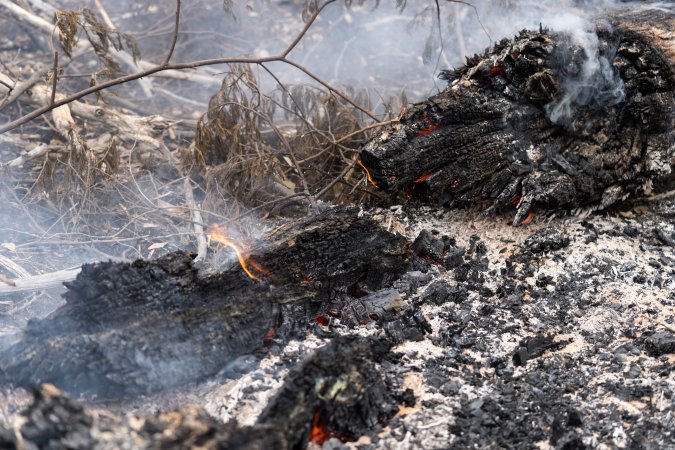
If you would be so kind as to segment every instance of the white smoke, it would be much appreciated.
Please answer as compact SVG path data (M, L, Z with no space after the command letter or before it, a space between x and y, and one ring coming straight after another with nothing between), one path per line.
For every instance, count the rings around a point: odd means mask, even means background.
M561 98L547 106L547 111L552 122L559 124L567 124L573 119L577 106L608 107L619 103L625 98L624 85L617 71L613 68L609 58L613 57L614 49L606 49L601 53L601 43L595 29L586 29L588 24L581 22L572 27L568 26L574 21L562 20L563 26L556 26L555 22L552 27L568 36L569 40L558 50L559 56L563 60L559 72L563 89L563 94Z

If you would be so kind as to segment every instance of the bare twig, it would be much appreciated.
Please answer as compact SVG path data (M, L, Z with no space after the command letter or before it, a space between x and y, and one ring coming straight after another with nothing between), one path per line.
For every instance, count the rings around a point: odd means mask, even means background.
M8 106L18 99L21 95L31 88L42 79L47 72L48 71L44 69L40 69L35 71L27 81L20 83L13 88L9 86L10 90L7 97L0 105L0 110L1 110ZM0 77L1 80L4 77L0 76ZM6 82L1 84L6 85Z
M193 193L191 183L189 177L184 177L184 188L186 203L190 211L193 225L197 241L197 256L194 261L200 261L206 259L207 247L207 240L205 235L202 216L194 201Z
M349 173L350 170L352 170L358 160L358 157L355 157L349 165L336 177L327 185L314 195L318 199L332 188L336 184Z
M52 105L54 104L56 95L56 90L58 75L58 51L54 51L53 61L52 76L52 88L50 102L49 104Z
M25 278L30 276L30 273L22 267L8 258L0 254L0 267L2 267L8 271L13 273L16 276L20 278Z
M246 211L233 219L228 219L232 222L236 223L241 219L269 206L273 205L290 200L296 197L302 197L308 195L304 192L298 192L289 195L282 198L272 200L259 205Z
M173 32L171 45L168 53L163 65L166 66L168 65L175 49L176 44L179 31L180 17L181 4L181 0L176 0L175 26Z
M485 27L482 22L477 8L472 4L468 2L460 0L447 0L448 2L462 4L467 6L473 9L476 15L477 20L483 31L488 38L490 42L490 46L492 44L492 40L490 35Z
M378 121L378 119L371 113L357 104L352 100L343 94L338 90L311 72L303 66L295 62L282 57L277 61L283 62L297 68L298 69L328 89L328 90L337 95L351 105L365 114L373 120ZM0 129L0 133L3 131Z

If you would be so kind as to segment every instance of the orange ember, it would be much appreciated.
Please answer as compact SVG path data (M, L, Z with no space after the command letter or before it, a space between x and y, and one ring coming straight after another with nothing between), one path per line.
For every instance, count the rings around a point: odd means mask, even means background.
M491 68L490 74L491 76L495 76L504 74L505 71L503 67L501 66L495 66Z
M511 205L516 206L520 203L522 197L521 194L517 194L517 195L513 197L511 201Z
M232 249L235 253L242 268L247 275L253 280L258 281L258 279L249 269L246 261L238 245L231 241L226 235L226 230L222 230L216 223L211 227L213 231L207 233L208 237L212 240L224 245Z
M270 272L255 261L253 258L249 257L246 261L249 266L250 266L258 272L268 276L272 276L271 272Z
M433 172L427 172L418 178L414 180L414 183L419 183L424 181L430 178L433 174Z
M310 434L310 441L319 445L321 445L331 437L330 433L322 422L319 411L317 410L314 415L312 426Z
M426 122L429 126L419 130L416 137L425 136L442 127L442 124L435 124L428 116L425 111L420 117L421 120Z
M359 160L358 159L358 163L365 172L368 180L375 188L378 188L377 184L376 184L372 178L370 173L363 163Z
M439 125L431 124L429 127L422 129L418 132L417 136L425 136L440 128L440 126Z
M520 224L521 225L527 225L530 223L531 223L535 216L534 210L530 210L527 216Z

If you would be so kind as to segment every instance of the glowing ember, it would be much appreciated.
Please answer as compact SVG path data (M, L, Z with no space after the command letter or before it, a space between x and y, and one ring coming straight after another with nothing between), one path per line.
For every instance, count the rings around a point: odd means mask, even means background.
M226 230L222 229L216 224L215 224L210 227L214 230L208 233L208 237L212 240L231 248L236 254L241 267L248 276L255 281L259 280L249 269L246 261L238 245L231 241L226 235ZM255 262L249 261L254 268L261 269ZM264 269L260 272L267 273Z
M490 74L491 76L495 76L504 74L505 72L504 68L501 66L495 66L491 68Z
M421 136L425 136L440 128L440 126L438 125L433 124L428 127L420 130L417 135L418 137Z
M520 203L522 197L521 194L517 194L517 195L513 197L511 201L511 205L516 206Z
M426 122L427 122L428 126L418 131L417 137L424 136L425 136L442 127L442 126L443 125L434 123L427 115L426 111L425 114L424 112L420 117L420 119Z
M270 272L255 261L253 258L249 257L246 261L248 265L252 267L254 270L271 278L272 274L271 272Z
M317 410L314 415L312 426L310 434L310 441L317 444L321 445L331 437L330 432L326 428L322 421L320 416L320 412Z
M370 173L363 163L359 160L358 163L365 172L368 180L375 188L378 188L377 184L376 184L372 178Z
M527 216L520 224L521 225L527 225L530 223L531 223L535 216L534 210L530 210Z
M424 181L430 178L433 174L433 172L427 172L418 178L414 180L414 183L419 183Z

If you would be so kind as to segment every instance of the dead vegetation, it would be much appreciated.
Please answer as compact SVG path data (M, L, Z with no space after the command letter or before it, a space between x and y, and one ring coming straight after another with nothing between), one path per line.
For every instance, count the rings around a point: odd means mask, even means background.
M232 255L206 242L207 225L220 222L244 241L253 242L262 232L259 219L303 215L323 202L370 204L381 200L357 164L357 151L373 131L392 120L407 100L402 90L378 83L383 74L374 69L376 89L360 88L336 78L322 79L311 70L325 58L317 47L321 39L332 39L339 25L353 20L351 7L361 7L364 18L374 10L365 2L293 1L279 8L275 16L257 14L263 4L252 0L245 5L197 0L147 5L131 1L120 3L95 1L88 8L76 9L72 3L0 0L1 23L6 31L0 49L0 254L17 267L0 262L0 275L24 287L37 275L75 268L83 261L146 258L179 249L196 251L205 260L210 247L209 263L226 262ZM335 76L348 62L351 38L334 57ZM227 27L201 28L224 8L229 21ZM253 29L239 23L247 13L261 25ZM284 37L282 44L268 37L265 27ZM395 58L408 58L412 67L421 56L396 54ZM5 311L15 311L18 303L8 302ZM423 21L420 14L414 19L418 28Z
M356 150L376 124L370 108L378 108L386 119L400 104L394 104L385 112L380 98L372 103L368 91L333 86L320 79L317 84L283 82L265 62L275 58L254 58L253 64L229 64L224 75L215 71L204 54L202 69L182 73L171 66L170 59L191 60L195 45L189 29L211 11L187 1L183 9L187 38L178 39L181 30L175 4L158 6L157 14L164 14L163 33L139 32L140 39L152 40L146 61L133 34L118 29L101 1L94 2L93 9L58 9L42 2L28 2L29 5L0 1L0 7L6 13L0 21L7 29L7 49L0 51L0 263L5 288L14 288L15 280L31 280L36 275L77 267L82 261L150 257L181 248L199 252L201 260L207 256L206 226L212 223L226 223L230 232L251 243L261 231L257 218L303 214L321 202L368 202L374 198L356 164ZM276 59L286 59L287 55L307 34L322 8L334 1L296 11L307 20L287 33L297 36ZM28 318L36 297L17 299L0 304L1 311L14 314L18 324L22 310ZM226 249L209 257L211 263L221 263L231 256ZM236 27L230 36L233 43L242 38ZM140 78L159 67L156 78ZM298 73L312 73L295 61ZM217 91L207 106L201 99ZM82 99L82 91L97 94ZM164 62L152 64L153 54ZM252 58L220 58L219 61ZM166 45L176 41L167 54Z

